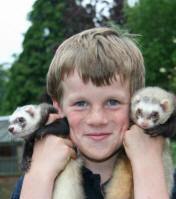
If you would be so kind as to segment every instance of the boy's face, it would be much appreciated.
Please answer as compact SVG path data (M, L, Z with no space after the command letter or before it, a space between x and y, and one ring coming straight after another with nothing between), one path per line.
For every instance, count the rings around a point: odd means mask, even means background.
M111 85L98 87L93 85L91 81L86 84L84 84L82 80L76 71L73 74L64 79L63 84L63 89L64 91L61 110L63 114L67 117L70 127L70 136L72 140L79 150L81 154L87 158L98 161L102 161L112 156L114 153L122 144L124 134L127 129L129 125L129 108L130 94L128 86L124 84L122 85L118 78Z

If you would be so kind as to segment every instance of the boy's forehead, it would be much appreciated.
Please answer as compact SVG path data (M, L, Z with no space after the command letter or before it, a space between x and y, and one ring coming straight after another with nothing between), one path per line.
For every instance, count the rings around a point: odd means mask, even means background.
M129 85L129 81L124 81L119 77L121 76L117 75L116 76L109 85L97 86L90 81L92 80L89 80L86 84L80 76L77 71L76 71L71 74L67 76L63 79L62 84L63 90L64 92L68 90L77 90L81 91L86 88L90 88L89 89L96 87L96 88L100 87L99 88L109 89L107 90L112 89L125 90L125 92L129 92L130 93Z
M75 82L73 83L80 82L78 83L83 82L81 83L86 84L88 83L91 82L91 77L89 81L87 81L87 83L85 83L85 82L77 70L74 70L74 71L70 73L67 75L65 75L62 81L63 82L65 83L70 82ZM123 78L119 76L121 75L116 74L118 75L115 75L112 79L110 84L113 84L113 82L120 82L118 83L123 85L125 84L127 85L129 84L128 80L121 79Z

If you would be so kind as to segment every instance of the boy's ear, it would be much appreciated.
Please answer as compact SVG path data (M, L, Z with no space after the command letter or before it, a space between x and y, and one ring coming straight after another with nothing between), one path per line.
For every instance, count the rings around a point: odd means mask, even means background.
M60 104L57 100L52 98L53 105L58 111L58 113L60 117L64 117L64 114L62 108Z

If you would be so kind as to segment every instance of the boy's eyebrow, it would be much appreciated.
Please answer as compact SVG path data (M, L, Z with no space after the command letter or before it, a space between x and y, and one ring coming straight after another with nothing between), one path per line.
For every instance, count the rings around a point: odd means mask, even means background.
M124 103L124 104L128 104L130 103L130 99L128 99L128 98L125 94L119 93L115 93L111 94L106 94L108 95L104 96L104 100L107 100L113 98L111 99L116 99ZM79 100L87 100L87 96L83 93L80 93L76 94L74 93L69 96L70 101Z
M116 95L114 96L112 95L107 97L109 100L110 98L119 100L121 102L124 104L129 104L130 102L130 98L129 100L126 96L122 95L124 96L120 95Z

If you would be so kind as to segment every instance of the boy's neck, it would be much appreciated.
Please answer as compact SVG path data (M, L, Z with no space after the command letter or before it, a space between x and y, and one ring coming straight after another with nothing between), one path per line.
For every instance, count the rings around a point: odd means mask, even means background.
M107 181L111 178L114 166L115 163L117 158L117 154L114 155L108 159L103 161L94 161L89 159L84 156L82 156L82 158L84 162L84 166L90 170L95 174L99 174L101 178L101 184L105 183Z

